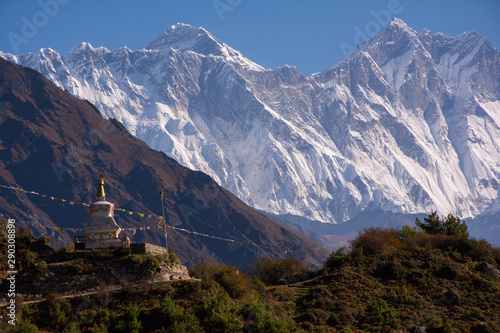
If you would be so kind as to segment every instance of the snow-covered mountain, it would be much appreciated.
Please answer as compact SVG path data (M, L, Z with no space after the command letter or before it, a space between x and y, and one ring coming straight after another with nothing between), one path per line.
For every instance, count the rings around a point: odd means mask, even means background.
M425 30L418 34L399 19L395 19L371 40L360 45L351 56L321 73L305 78L295 67L285 66L272 70L262 68L203 29L179 23L141 50L132 51L125 47L112 51L82 43L63 56L49 48L23 55L0 54L4 58L39 71L62 88L95 104L106 117L119 119L135 135L153 148L163 151L184 165L207 173L223 186L254 207L275 214L291 214L325 222L343 222L365 210L379 209L401 213L419 213L437 210L442 214L451 213L464 217L473 217L492 207L499 196L500 164L500 55L485 38L472 31L451 38Z

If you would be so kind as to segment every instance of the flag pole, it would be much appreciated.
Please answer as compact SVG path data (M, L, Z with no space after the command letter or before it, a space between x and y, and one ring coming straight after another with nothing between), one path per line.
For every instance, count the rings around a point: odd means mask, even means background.
M168 253L168 241L167 236L166 223L166 219L164 210L163 195L163 191L160 190L159 193L160 198L161 202L162 209L162 213L164 224L164 229L165 243L165 247L167 251L167 255Z

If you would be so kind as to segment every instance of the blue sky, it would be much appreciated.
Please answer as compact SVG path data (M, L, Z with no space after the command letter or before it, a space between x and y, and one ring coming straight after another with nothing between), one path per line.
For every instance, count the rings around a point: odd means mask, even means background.
M495 48L500 49L500 1L492 0L463 1L459 0L432 1L428 0L307 0L185 0L181 1L159 0L142 1L124 0L0 0L0 50L15 54L31 52L49 46L64 55L74 46L83 41L91 43L94 47L103 46L111 50L125 45L134 50L142 48L177 22L204 27L222 41L241 52L249 59L267 68L275 68L286 64L296 66L305 75L324 70L341 60L356 43L373 34L392 17L400 18L418 32L427 27L434 33L441 32L452 37L468 30L475 30L492 42Z

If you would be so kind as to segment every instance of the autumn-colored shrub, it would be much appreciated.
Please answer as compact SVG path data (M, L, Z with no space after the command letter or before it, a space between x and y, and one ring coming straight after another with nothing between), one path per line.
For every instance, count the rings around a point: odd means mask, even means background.
M386 250L387 247L384 238L379 235L368 233L361 233L352 243L352 247L358 249L362 249L363 254L370 255L374 255L383 254Z
M286 283L286 278L294 273L311 271L306 264L297 258L290 258L279 260L268 258L261 258L251 266L251 270L254 276L260 279L264 284L269 285L283 284Z
M251 289L252 285L247 275L242 273L236 268L222 264L216 263L203 262L195 265L189 270L191 276L198 278L202 280L202 285L204 288L208 288L215 282L223 288L228 293L230 297L238 299L246 295Z
M478 261L481 260L485 260L488 258L495 260L499 252L495 251L499 249L494 249L487 241L483 240L474 240L471 245L471 249L469 253L470 257L474 260Z

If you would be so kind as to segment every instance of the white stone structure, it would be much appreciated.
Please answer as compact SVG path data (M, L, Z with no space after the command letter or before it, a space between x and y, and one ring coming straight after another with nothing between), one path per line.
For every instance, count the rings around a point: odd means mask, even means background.
M114 211L114 204L106 201L104 189L104 181L101 174L99 179L96 200L90 207L90 219L87 225L84 229L86 236L85 245L85 249L107 248L111 247L130 246L130 241L127 236L120 238L119 236L121 229L117 224L113 217Z

